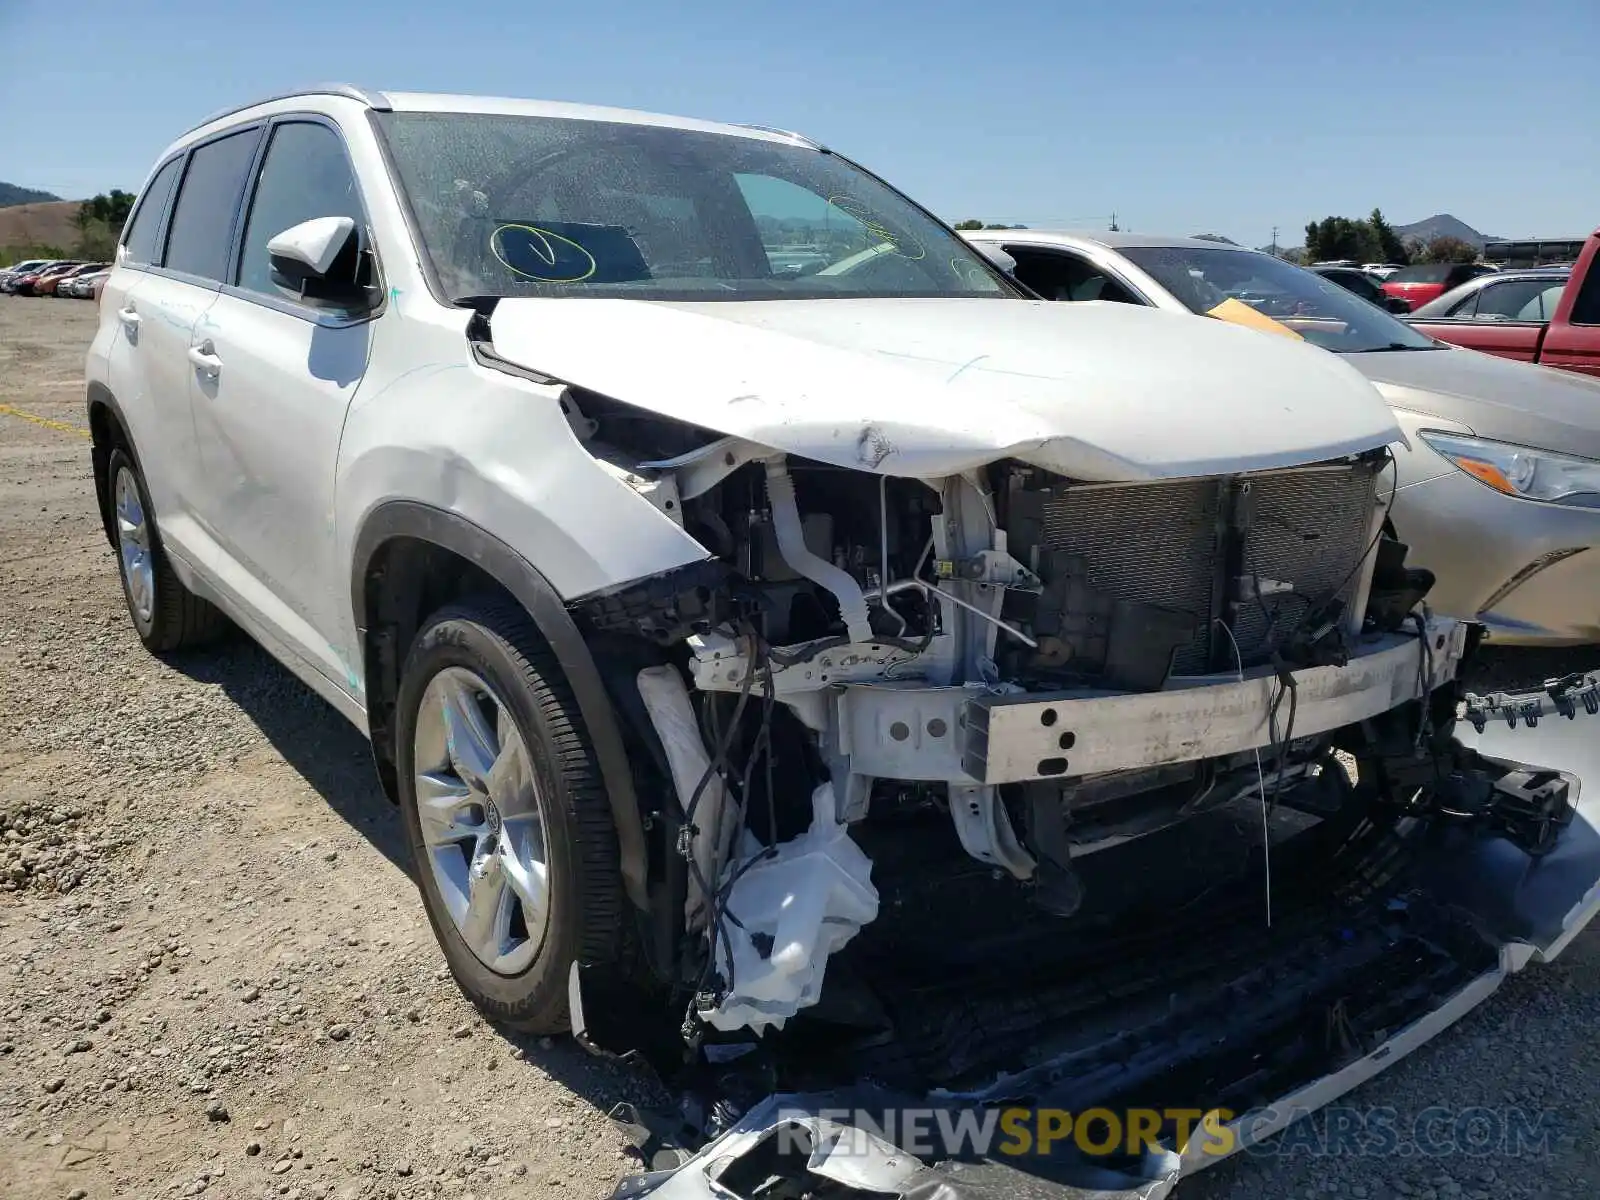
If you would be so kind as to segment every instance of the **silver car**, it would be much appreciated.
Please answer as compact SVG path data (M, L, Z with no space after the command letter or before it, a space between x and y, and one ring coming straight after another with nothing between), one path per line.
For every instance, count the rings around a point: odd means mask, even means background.
M1396 450L1398 495L1392 517L1399 537L1413 547L1409 560L1439 576L1428 601L1439 612L1484 623L1496 643L1558 645L1600 642L1600 606L1591 601L1600 584L1600 384L1597 380L1443 345L1317 275L1257 251L1206 240L1133 234L987 230L964 235L981 248L1001 248L1015 261L1015 277L1047 299L1115 301L1207 315L1302 339L1339 354L1372 382L1391 406L1411 445Z

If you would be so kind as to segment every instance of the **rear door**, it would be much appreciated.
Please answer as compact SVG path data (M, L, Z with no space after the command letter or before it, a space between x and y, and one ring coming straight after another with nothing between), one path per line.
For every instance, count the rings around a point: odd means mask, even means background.
M137 314L135 300L139 286L149 278L148 268L158 260L172 192L185 161L181 154L160 165L141 192L122 235L113 266L105 280L96 335L89 351L86 371L91 382L102 383L116 399L125 420L129 422L137 448L143 450L145 441L152 441L149 451L159 459L162 452L161 439L155 435L155 422L139 351L141 317ZM151 477L146 481L159 514L170 492Z
M1549 366L1600 376L1600 239L1592 239L1573 273L1573 280L1582 279L1575 289L1570 285L1562 297L1553 322L1546 336L1540 361Z
M201 326L216 299L227 260L239 197L263 129L255 124L192 146L180 162L176 194L148 268L129 295L103 298L105 307L116 303L118 324L132 332L127 359L133 389L139 397L143 420L135 419L134 435L164 544L191 565L208 566L212 558L210 540L194 519L202 474L190 411L190 393L197 371L191 358Z
M349 689L348 675L329 639L338 604L349 605L344 572L333 560L333 482L344 417L368 363L372 314L307 302L273 283L266 249L269 239L311 218L351 216L365 241L368 222L353 169L337 126L313 115L276 118L255 171L226 283L206 317L197 345L208 361L191 394L194 427L205 472L196 496L200 518L218 545L217 580L266 635L292 650L341 688Z

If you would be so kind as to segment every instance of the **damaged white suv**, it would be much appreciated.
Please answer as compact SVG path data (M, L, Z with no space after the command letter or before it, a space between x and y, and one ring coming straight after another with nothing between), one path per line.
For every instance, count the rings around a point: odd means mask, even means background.
M1457 669L1472 637L1421 606L1431 580L1384 531L1392 414L1369 385L1332 355L1228 325L1121 306L1042 303L914 203L847 159L788 133L578 106L331 89L273 99L208 120L159 161L123 234L88 367L95 478L135 627L152 651L186 648L237 622L370 737L382 782L403 813L428 914L461 988L495 1019L647 1055L714 1090L703 1133L725 1131L760 1094L873 1080L901 1095L1249 1110L1346 1069L1483 981L1561 947L1592 913L1600 860L1568 777L1484 760L1454 738ZM1515 868L1538 857L1547 875L1529 890Z

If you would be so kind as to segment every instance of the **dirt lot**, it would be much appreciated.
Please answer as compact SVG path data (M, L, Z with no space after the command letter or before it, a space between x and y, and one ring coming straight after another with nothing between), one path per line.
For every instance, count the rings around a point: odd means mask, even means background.
M96 310L87 302L0 298L0 1197L197 1195L272 1197L605 1195L631 1163L605 1114L616 1101L652 1099L649 1082L584 1055L569 1042L512 1039L481 1022L447 979L406 872L397 823L373 780L364 742L335 714L249 643L160 663L141 650L124 612L111 554L92 510L80 373ZM1590 1196L1600 1180L1600 934L1590 931L1559 964L1518 977L1479 1012L1355 1095L1352 1104L1394 1107L1402 1127L1431 1105L1552 1110L1556 1129L1547 1153L1522 1160L1497 1157L1230 1160L1180 1189L1182 1197ZM1539 676L1550 664L1522 662L1505 669Z

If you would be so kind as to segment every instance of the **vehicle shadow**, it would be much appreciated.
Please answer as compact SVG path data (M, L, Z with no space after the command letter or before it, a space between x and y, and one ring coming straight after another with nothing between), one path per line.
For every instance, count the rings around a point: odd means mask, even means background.
M410 875L410 860L398 814L380 787L367 741L344 717L251 640L239 634L218 650L173 656L169 663L195 681L216 686L248 716L286 762L323 798L331 810L374 846L390 862Z
M288 764L323 798L331 810L409 877L412 868L399 815L379 785L367 740L339 713L251 640L240 634L219 649L171 656L168 663L193 680L216 686L246 714ZM575 1102L589 1105L602 1114L610 1114L622 1103L645 1115L653 1128L667 1123L673 1103L654 1073L645 1067L588 1054L571 1036L543 1037L491 1025L491 1035L505 1045L505 1054L528 1062L574 1094ZM618 1161L619 1176L641 1168ZM636 1129L629 1134L631 1143L642 1143L643 1135Z

